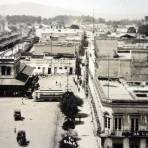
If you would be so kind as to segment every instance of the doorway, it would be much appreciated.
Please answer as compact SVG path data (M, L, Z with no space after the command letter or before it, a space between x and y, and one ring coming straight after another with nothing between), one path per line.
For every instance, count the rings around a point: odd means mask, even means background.
M115 144L114 143L113 148L123 148L123 144Z
M48 68L48 74L51 74L51 68Z
M73 68L71 66L70 69L69 74L73 74Z

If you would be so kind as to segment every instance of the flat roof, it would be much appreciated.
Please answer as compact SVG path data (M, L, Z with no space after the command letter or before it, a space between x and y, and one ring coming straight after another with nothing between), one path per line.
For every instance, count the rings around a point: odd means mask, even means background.
M109 81L109 82L106 80L98 80L99 83L102 89L104 94L106 97L106 98L110 99L111 100L131 100L135 99L130 93L123 85L123 84L118 81ZM109 95L109 98L108 97Z
M103 76L107 77L108 75L108 70L109 68L109 73L110 77L119 77L119 75L121 75L119 70L120 66L123 67L127 67L127 70L130 66L131 58L131 54L129 53L116 53L120 57L114 57L113 58L115 50L117 52L118 45L118 41L117 40L109 39L104 40L102 39L97 39L96 42L96 52L98 59L97 57L96 62L98 66L98 68L96 70L97 75L99 76Z
M101 56L102 55L107 56L110 55L108 56L113 56L114 49L116 52L117 50L118 44L117 40L109 39L103 40L105 39L97 39L96 42L97 49L96 50L97 54Z
M51 45L35 45L33 48L32 53L35 55L44 55L44 53L59 54L73 54L74 56L75 52L75 47L73 46L52 46L51 48Z
M108 58L101 58L103 59L99 58L101 59L97 59L97 62L96 75L102 77L108 77L108 73L109 75L109 76L114 78L117 77L121 76L120 70L119 72L120 67L126 67L128 72L128 68L130 72L130 58L128 59L121 58L121 59L116 58L112 58L106 59ZM122 71L124 77L125 74Z

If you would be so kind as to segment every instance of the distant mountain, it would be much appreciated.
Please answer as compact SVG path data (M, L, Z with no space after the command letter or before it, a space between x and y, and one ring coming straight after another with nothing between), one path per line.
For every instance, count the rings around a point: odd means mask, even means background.
M80 15L84 14L83 12L75 11L69 9L69 10L67 9L55 7L50 6L41 4L29 2L21 2L23 3L12 4L0 5L0 14L4 14L5 12L5 15L30 15L37 16L48 17L52 17L58 15L64 15L62 14L67 15Z
M47 5L43 4L36 3L30 2L19 2L21 3L10 4L0 5L0 14L11 15L25 15L40 16L48 18L49 17L53 17L59 15L68 15L79 16L83 15L87 16L88 15L92 16L93 15L93 11L79 11L70 9L66 9ZM127 19L136 19L143 18L144 14L144 13L137 11L137 13L132 14L130 11L128 14L128 11L123 11L122 13L118 11L117 11L118 13L111 12L107 11L105 12L101 12L99 9L95 11L95 15L96 19L98 17L104 18L109 20L116 19L114 20Z

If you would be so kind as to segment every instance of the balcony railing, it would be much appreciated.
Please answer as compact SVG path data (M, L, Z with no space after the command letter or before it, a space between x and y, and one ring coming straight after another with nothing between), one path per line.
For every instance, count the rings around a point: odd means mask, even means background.
M123 130L117 131L119 130L116 130L112 131L110 135L107 136L118 137L148 137L148 131L144 130L140 131L142 130L136 131L127 130Z

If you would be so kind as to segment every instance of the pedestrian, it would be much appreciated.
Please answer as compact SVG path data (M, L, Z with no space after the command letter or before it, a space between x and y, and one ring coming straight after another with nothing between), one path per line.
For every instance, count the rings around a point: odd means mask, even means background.
M22 96L22 105L24 105L24 100Z
M80 88L78 88L79 93L80 92Z
M16 128L14 128L14 133L16 133Z
M56 80L56 87L58 83Z

